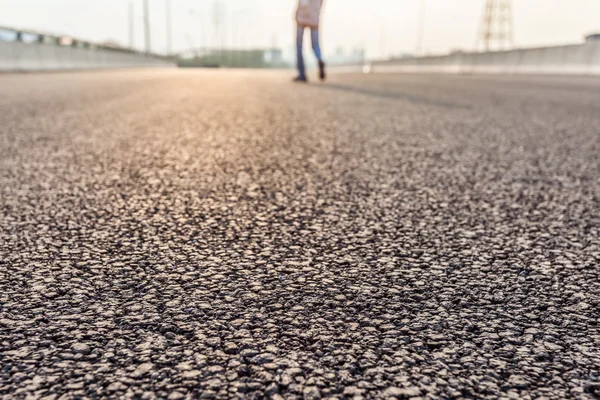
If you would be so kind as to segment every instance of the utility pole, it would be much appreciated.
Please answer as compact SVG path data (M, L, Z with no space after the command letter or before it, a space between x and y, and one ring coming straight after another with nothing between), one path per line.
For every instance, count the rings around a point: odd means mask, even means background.
M426 8L425 0L420 0L420 5L418 25L417 38L417 44L415 52L415 56L420 56L424 55L423 49L424 37L425 18Z
M166 0L166 25L167 47L167 55L171 55L172 53L172 29L171 8L171 0Z
M501 50L514 46L512 6L511 0L486 0L484 12L481 24L481 28L477 40L476 47L478 51L482 44L485 51L492 51L492 46L495 42L497 49Z
M227 20L226 15L227 17L227 9L225 5L222 5L221 12L222 13L221 18L222 21L221 26L221 46L223 55L223 59L227 58Z
M208 53L207 49L208 45L206 31L206 25L204 22L203 17L201 13L194 9L189 9L188 12L190 16L197 17L200 25L199 51L197 54L197 58L200 52L202 56L206 56Z
M145 42L145 48L146 52L150 53L151 51L151 37L150 28L149 9L148 0L144 0L143 4L144 6L144 20Z
M253 10L250 8L244 8L232 12L231 24L232 46L233 50L235 53L235 58L234 63L236 67L242 66L245 58L245 50L242 44L241 34L243 33L243 17Z
M129 23L128 21L129 29L129 46L132 50L134 47L135 42L134 44L135 39L134 35L135 31L135 25L134 8L133 1L131 0L129 2Z
M215 0L213 6L213 21L215 33L215 44L219 49L219 64L223 63L222 62L223 54L223 41L221 28L222 16L222 8L221 4L219 0Z

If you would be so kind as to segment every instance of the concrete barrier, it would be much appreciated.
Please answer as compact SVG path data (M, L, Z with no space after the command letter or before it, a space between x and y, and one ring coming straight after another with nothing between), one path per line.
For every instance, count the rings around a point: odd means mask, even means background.
M9 71L17 69L16 59L13 53L12 42L6 42L0 41L0 71Z
M26 43L18 41L8 42L0 41L0 71L8 72L49 71L116 68L141 67L175 67L175 63L153 55L100 48L88 48L38 43Z
M459 52L446 55L397 59L371 62L368 66L343 67L339 72L362 71L387 73L404 72L454 73L475 74L495 73L500 74L558 74L581 75L600 75L600 39L588 39L584 44L574 45L512 50L506 51L475 53Z

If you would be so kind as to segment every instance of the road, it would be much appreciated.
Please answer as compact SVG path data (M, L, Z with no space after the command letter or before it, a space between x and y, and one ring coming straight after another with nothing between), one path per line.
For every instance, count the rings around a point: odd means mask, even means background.
M136 71L0 75L0 395L4 398L263 398L481 398L560 399L600 397L600 210L600 81L590 78L408 75L334 75L327 84L293 85L284 72L143 70Z

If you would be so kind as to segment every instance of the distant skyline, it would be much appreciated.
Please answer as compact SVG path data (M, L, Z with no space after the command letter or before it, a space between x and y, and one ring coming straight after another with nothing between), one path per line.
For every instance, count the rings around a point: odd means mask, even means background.
M220 38L214 30L214 0L171 0L173 24L173 49L181 52L192 46L219 46L223 40L226 46L243 47L281 47L289 53L294 41L293 14L297 0L221 0L224 18ZM348 52L357 47L366 47L368 57L380 57L414 52L417 44L417 30L420 0L325 0L322 24L322 40L326 54L341 46ZM0 0L0 25L46 31L53 33L70 35L92 41L112 40L125 45L129 45L128 16L128 0ZM516 46L523 47L582 42L584 34L600 32L600 0L513 0L515 41ZM426 5L425 33L423 47L427 53L444 53L454 49L473 50L485 0L424 0ZM149 0L151 9L152 37L152 50L158 52L166 51L165 0ZM133 0L135 13L135 48L143 49L142 0Z

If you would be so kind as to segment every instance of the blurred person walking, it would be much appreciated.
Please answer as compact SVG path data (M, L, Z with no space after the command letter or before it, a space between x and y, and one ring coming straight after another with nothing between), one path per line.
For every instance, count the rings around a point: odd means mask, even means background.
M293 80L297 82L307 82L303 52L303 39L305 28L310 28L311 34L312 47L319 64L319 75L321 80L324 80L326 76L325 71L325 64L323 61L319 41L319 28L320 16L323 0L298 0L298 6L296 14L297 32L297 64L299 75Z

